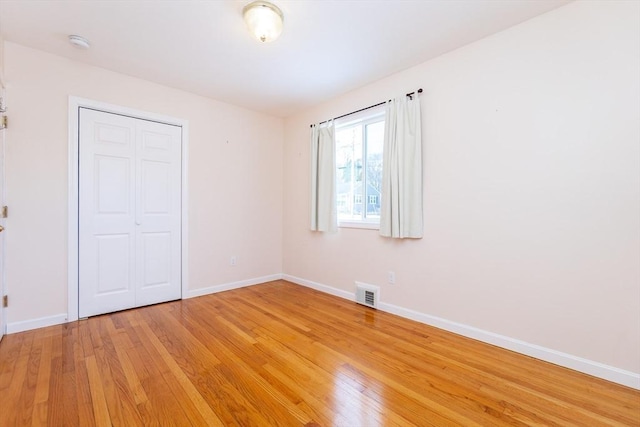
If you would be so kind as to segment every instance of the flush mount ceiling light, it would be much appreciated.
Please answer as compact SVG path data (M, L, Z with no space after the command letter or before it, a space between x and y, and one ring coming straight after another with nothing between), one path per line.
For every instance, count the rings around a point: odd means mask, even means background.
M90 45L89 41L85 38L81 36L77 35L69 35L68 38L70 43L75 46L82 49L89 49Z
M269 42L278 38L282 31L283 27L283 15L280 9L272 3L265 1L255 1L243 7L243 16L248 28L257 39L262 42Z

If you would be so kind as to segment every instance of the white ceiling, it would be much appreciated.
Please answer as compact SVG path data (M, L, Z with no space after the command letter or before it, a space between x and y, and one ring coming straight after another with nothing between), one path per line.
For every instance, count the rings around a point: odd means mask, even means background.
M569 0L272 0L284 12L285 22L282 37L269 44L259 44L246 30L240 13L249 0L194 1L190 0L103 0L61 1L0 0L0 30L5 40L17 43L125 74L138 77L251 109L283 117L397 72L566 4ZM70 34L79 34L90 40L92 47L87 52L71 46L66 38Z

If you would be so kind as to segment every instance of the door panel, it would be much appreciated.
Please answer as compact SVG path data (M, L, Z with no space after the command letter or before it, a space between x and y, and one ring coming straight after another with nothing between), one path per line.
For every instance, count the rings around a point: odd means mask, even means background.
M143 199L142 210L143 215L155 214L170 215L171 194L170 175L170 164L165 162L161 162L141 161L142 173L142 182L141 195Z
M123 293L129 292L131 285L129 278L129 262L131 255L129 249L131 246L131 236L128 234L110 234L106 235L95 235L97 253L94 254L97 261L97 283L96 296L119 293Z
M84 317L134 307L135 303L135 213L135 120L131 118L80 108L79 152L79 316Z
M138 132L139 150L137 158L139 172L139 179L137 203L137 255L140 265L136 280L136 305L144 305L181 298L181 131L179 127L146 121L138 124Z
M157 286L163 286L169 284L170 280L170 270L171 254L170 250L171 244L171 233L162 232L158 233L142 233L143 250L143 257L144 262L142 283L140 284L142 288L147 288Z
M84 317L181 298L181 128L174 126L80 108L79 177L79 316Z
M94 190L96 197L97 206L95 208L95 212L102 215L111 214L128 214L130 210L129 201L129 193L133 184L131 181L131 159L120 157L111 156L95 155L95 172L94 183L96 187Z

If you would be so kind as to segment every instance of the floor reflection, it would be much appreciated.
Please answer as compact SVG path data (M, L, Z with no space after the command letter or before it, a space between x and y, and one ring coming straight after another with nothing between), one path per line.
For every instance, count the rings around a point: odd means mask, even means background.
M334 400L336 407L334 411L334 426L363 426L372 427L385 425L383 416L385 404L384 397L384 387L374 379L367 376L351 365L346 364L341 366L335 374L334 390Z

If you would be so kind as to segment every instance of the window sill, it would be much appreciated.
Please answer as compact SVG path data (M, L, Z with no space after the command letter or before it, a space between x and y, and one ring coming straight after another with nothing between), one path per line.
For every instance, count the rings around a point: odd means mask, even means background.
M379 223L356 222L342 221L338 224L339 229L340 228L347 228L362 229L366 229L379 230Z

